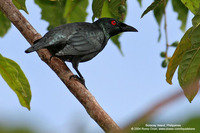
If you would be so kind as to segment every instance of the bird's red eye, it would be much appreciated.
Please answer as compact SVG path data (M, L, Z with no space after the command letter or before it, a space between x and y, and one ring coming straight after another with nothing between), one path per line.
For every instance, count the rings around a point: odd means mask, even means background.
M111 24L115 26L116 25L116 21L114 19L113 21L112 19Z

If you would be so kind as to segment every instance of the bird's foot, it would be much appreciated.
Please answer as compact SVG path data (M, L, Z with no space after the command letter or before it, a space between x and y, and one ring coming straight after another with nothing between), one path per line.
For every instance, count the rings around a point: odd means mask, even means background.
M87 87L86 87L84 78L80 78L80 77L76 75L73 75L69 77L71 78L69 79L73 78L77 79L80 83L84 85L87 90Z

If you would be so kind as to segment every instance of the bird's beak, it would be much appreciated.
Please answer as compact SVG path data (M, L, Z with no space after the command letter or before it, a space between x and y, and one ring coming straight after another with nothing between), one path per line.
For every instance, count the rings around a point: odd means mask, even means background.
M138 30L133 27L123 23L120 24L120 28L121 28L123 32L129 31L130 32L138 32Z

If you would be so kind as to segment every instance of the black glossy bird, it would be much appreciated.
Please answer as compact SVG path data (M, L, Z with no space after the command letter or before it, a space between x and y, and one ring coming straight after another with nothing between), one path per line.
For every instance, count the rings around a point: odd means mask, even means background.
M78 69L78 66L79 62L84 62L90 60L103 50L109 39L111 37L120 33L129 31L132 32L136 32L138 31L134 28L130 26L116 20L112 18L102 18L92 23L82 22L72 23L59 26L52 29L48 32L40 39L35 42L34 45L27 49L25 52L28 53L44 48L46 48L51 52L52 56L54 56L58 57L64 61L66 61L71 62L74 69L75 69L79 76L80 81L85 85L85 81Z

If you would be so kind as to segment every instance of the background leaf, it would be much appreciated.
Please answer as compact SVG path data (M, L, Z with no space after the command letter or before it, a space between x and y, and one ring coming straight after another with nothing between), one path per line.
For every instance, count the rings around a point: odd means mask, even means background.
M196 14L197 13L200 6L200 0L181 0L184 5L194 14Z
M108 17L112 18L119 19L123 22L125 18L126 14L126 11L123 13L119 13L118 11L120 10L118 10L121 5L125 6L126 9L127 10L126 4L124 0L118 1L120 0L112 0L111 2L105 1L103 6L102 11L101 17ZM118 35L117 35L111 38L112 42L116 45L122 55L123 55L123 53L121 49L121 45L119 41L119 37L122 35L120 34ZM124 3L125 5L123 5Z
M148 6L146 10L142 13L141 18L145 15L152 10L153 10L161 4L164 3L164 0L154 0L154 2L149 6Z
M1 28L0 33L0 37L2 37L7 33L11 26L11 24L10 20L6 17L5 16L0 10L0 30ZM28 14L28 12L25 5L25 0L12 0L12 1L18 9L22 9L23 10Z
M115 18L121 21L124 21L125 17L127 11L126 0L112 0L109 2L108 3L109 7L108 5L109 10L113 17L114 18ZM120 11L120 8L124 8L124 11Z
M25 0L12 0L13 4L20 10L20 9L23 10L28 14L28 12L25 4Z
M104 0L93 0L92 7L93 14L92 18L93 22L95 18L100 18L102 13L103 6L104 2Z
M188 8L186 8L184 4L179 0L172 0L172 2L173 10L178 13L178 21L179 19L182 23L180 29L183 31L185 31L186 24L188 12Z
M11 23L7 17L5 17L5 16L0 10L0 30L1 28L0 33L0 37L2 37L7 33L11 26Z
M120 34L113 36L111 39L113 42L118 48L121 54L124 55L123 51L122 51L120 42L119 41Z
M156 7L153 11L154 15L155 18L157 23L158 23L159 28L158 32L159 31L158 43L160 41L161 37L161 27L160 29L162 19L164 14L164 3L162 3Z
M29 83L26 77L18 64L12 60L4 57L0 54L0 74L7 83L9 86L17 95L21 105L25 107L30 110L31 92Z
M66 1L64 0L55 1L43 0L35 0L35 3L42 9L41 13L42 17L42 19L48 21L49 23L48 31L49 30L53 28L62 24L65 24L66 23L66 19L62 16L64 16L64 11L65 13L64 8L65 10Z
M137 0L140 6L141 8L142 6L142 0Z
M200 33L200 26L199 26L192 32L191 37L191 41L192 45L191 49L190 49L184 54L181 62L179 66L178 75L179 84L180 84L184 91L184 93L190 102L191 102L197 93L199 89L199 83L196 81L199 79L200 75L200 65L199 67L200 61L200 37L199 39ZM191 91L188 91L189 89ZM186 89L187 91L185 91Z
M166 81L170 84L172 84L172 78L175 72L175 71L180 63L185 52L190 48L192 44L191 45L191 40L189 39L189 35L192 30L192 28L191 28L188 30L187 31L182 38L175 51L169 62L166 74Z
M104 0L94 0L92 4L93 15L92 19L94 20L96 18L107 17L111 17L117 19L121 21L124 21L125 17L127 11L126 0L110 0L112 1Z
M158 32L159 31L158 41L160 41L161 37L161 31L160 27L162 19L164 14L164 10L165 8L164 3L165 1L163 0L154 0L154 2L149 6L147 8L143 13L141 17L141 18L145 15L152 10L153 10L154 16L156 20L157 24L158 23L159 28ZM168 3L168 0L166 0L166 4Z
M67 0L65 7L65 11L64 16L66 19L67 23L79 22L83 22L85 21L88 14L86 11L86 9L88 5L88 0Z
M191 35L192 33L200 24L200 9L199 9L196 15L193 17L192 22L193 26L193 30L191 31Z

